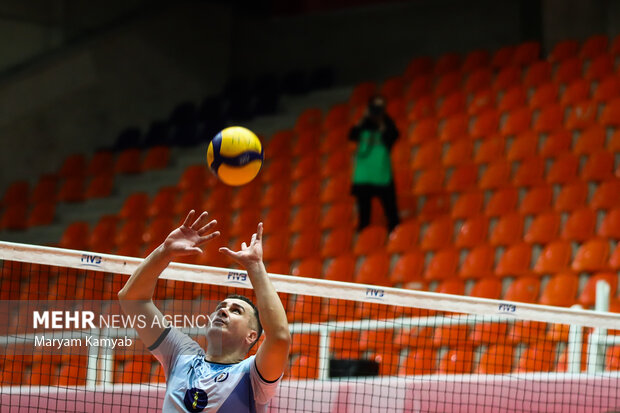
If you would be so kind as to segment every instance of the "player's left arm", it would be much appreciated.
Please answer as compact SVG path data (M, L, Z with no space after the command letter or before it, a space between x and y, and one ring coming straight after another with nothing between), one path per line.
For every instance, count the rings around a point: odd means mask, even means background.
M266 337L257 352L255 360L257 369L264 380L275 381L282 375L287 364L291 338L285 310L280 299L267 274L262 258L262 240L263 226L260 222L257 231L253 236L249 247L244 241L241 251L234 252L224 247L219 250L246 268L256 295L256 305L259 311L259 317Z

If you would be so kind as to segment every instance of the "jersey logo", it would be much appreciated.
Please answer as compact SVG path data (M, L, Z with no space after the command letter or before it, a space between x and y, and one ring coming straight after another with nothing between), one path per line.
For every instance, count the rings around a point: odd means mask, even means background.
M215 377L214 381L217 383L218 382L222 382L226 380L228 378L229 374L228 372L223 372Z
M204 410L208 403L208 397L205 391L196 388L192 388L186 391L184 399L184 404L188 411L193 413L196 412L200 412Z

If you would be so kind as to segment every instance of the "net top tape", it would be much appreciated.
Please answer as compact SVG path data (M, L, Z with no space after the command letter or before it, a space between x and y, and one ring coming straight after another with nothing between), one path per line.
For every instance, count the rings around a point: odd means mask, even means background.
M620 328L620 314L614 313L522 303L387 287L274 274L269 274L271 281L278 292L348 300L371 303L491 316L499 316L510 319L528 320L564 324L571 324L610 329ZM120 256L0 241L0 259L119 274L131 274L144 259ZM173 280L251 289L252 285L245 271L214 267L185 264L172 262L159 278Z

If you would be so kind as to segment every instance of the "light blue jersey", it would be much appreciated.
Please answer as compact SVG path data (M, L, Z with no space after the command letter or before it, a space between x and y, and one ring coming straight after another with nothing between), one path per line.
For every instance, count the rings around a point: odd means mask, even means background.
M162 365L166 376L167 385L162 412L233 412L237 413L254 412L261 413L267 411L267 404L276 392L279 381L270 382L263 379L257 369L254 355L236 364L222 364L205 361L205 351L192 339L175 328L168 327L149 349Z

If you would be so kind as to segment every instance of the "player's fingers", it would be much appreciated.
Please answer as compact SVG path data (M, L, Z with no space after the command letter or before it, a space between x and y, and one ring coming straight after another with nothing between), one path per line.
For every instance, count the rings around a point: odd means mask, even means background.
M191 227L193 230L197 230L204 226L207 221L208 217L208 212L204 211L192 225Z
M190 210L183 223L182 226L189 227L191 220L192 220L195 213L194 209Z
M261 221L258 225L257 232L257 239L258 241L262 241L263 229L263 224Z
M181 256L186 256L198 254L202 254L203 252L204 251L200 248L196 247L190 247L192 248L187 248L183 250L178 252L178 255Z
M219 250L219 252L233 259L236 259L236 253L226 247L220 247Z
M217 225L217 221L214 219L205 225L197 231L199 235L203 235L204 234L210 230L215 226Z
M251 240L250 245L254 245L256 241L257 237L257 235L258 234L254 233L251 238Z
M214 232L209 234L205 236L200 237L197 242L196 245L201 245L219 236L220 234L219 230Z

